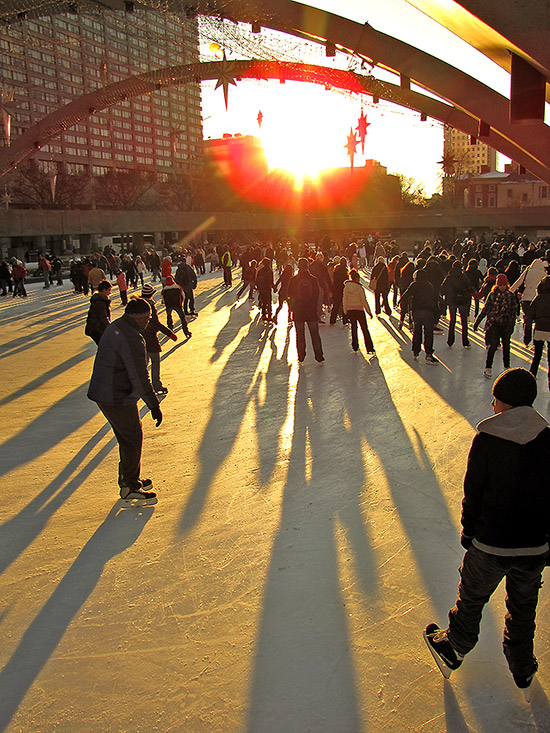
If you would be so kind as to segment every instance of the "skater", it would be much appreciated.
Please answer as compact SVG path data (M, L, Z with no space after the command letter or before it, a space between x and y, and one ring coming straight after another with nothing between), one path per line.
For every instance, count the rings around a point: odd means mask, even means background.
M306 355L305 324L307 323L314 351L316 361L322 366L324 358L321 339L319 334L318 311L318 304L320 291L318 281L309 271L309 264L307 259L301 257L298 261L298 273L290 279L288 290L290 308L295 325L298 359L301 364L304 360Z
M223 270L224 282L224 286L228 288L232 286L232 260L231 253L230 249L226 249L223 253L221 257L221 262Z
M183 292L180 286L174 282L172 276L167 276L165 280L165 285L161 292L162 298L166 308L167 324L169 329L173 330L173 323L172 312L175 311L179 316L184 333L187 339L191 338L192 334L189 329L183 310Z
M142 333L147 325L151 312L149 304L144 299L132 299L126 307L124 315L108 326L101 339L95 359L88 394L89 399L96 402L112 428L119 445L120 458L118 480L121 498L129 502L139 504L153 504L157 502L156 494L151 491L152 480L140 478L143 434L141 421L137 404L139 398L143 399L151 411L152 416L158 428L162 421L162 412L148 375L145 343Z
M194 290L197 286L197 276L195 271L186 261L182 261L177 268L174 278L175 282L181 287L184 295L184 303L183 305L185 316L196 316L198 315L195 310L194 295Z
M125 273L121 270L116 273L117 277L116 282L118 287L122 305L126 306L128 301L127 292L128 288Z
M526 310L526 326L528 326L529 334L532 334L532 325L535 324L534 336L534 353L530 369L531 373L536 376L541 359L544 347L546 341L548 354L548 364L550 367L550 276L546 276L540 282L537 287L537 294L531 302ZM550 387L550 370L549 372L549 389Z
M365 311L372 319L372 313L366 297L365 291L360 282L359 272L355 269L350 270L350 279L344 283L343 298L343 309L351 324L352 348L354 352L358 352L359 348L358 335L358 324L360 325L364 338L367 354L371 355L375 354L374 346L368 329Z
M112 287L110 281L104 280L98 284L97 292L91 296L89 309L85 329L85 334L89 336L98 344L102 335L105 330L111 323L111 313L110 309L111 303L110 296Z
M274 288L274 280L271 260L266 257L261 262L256 274L256 286L258 290L258 304L261 310L262 321L270 324L272 316L272 292Z
M532 338L532 328L525 315L530 303L534 298L537 292L537 286L546 275L546 269L545 264L542 259L537 258L528 266L510 288L512 292L518 293L521 299L521 306L524 317L524 344L528 345Z
M481 321L486 317L485 340L487 348L486 363L484 373L485 378L491 378L493 361L498 345L502 341L502 353L504 368L508 369L510 365L510 341L515 326L517 307L517 296L510 291L507 277L502 273L496 276L495 284L488 296L484 306L475 321L473 327L475 333Z
M289 283L294 274L294 267L290 264L286 264L283 269L275 285L275 290L279 290L279 302L272 321L277 324L278 315L286 301L288 304L288 289ZM289 309L288 321L291 322L290 310Z
M151 310L150 318L146 327L143 332L148 359L151 363L151 380L153 388L156 394L168 394L168 389L161 383L160 372L160 357L161 347L158 336L158 330L175 342L178 336L169 328L163 325L159 320L153 298L155 290L150 284L145 284L142 289L141 296L149 305Z
M462 564L456 604L450 611L448 628L443 630L434 623L427 625L424 635L431 652L445 677L460 666L464 657L477 644L483 608L502 580L506 578L506 613L504 627L503 650L516 685L525 691L529 700L529 687L539 665L533 651L536 611L542 572L549 556L550 498L547 461L550 449L550 431L548 423L532 406L537 393L536 379L528 370L518 368L503 372L493 385L493 416L480 422L470 450L464 484L461 543L466 551Z
M402 315L411 307L414 325L412 344L413 357L416 362L420 353L422 341L422 334L424 337L424 347L426 354L426 363L431 364L439 364L438 359L434 356L433 345L434 324L438 314L438 297L424 268L416 271L414 280L402 295L400 305Z
M389 304L388 297L390 288L389 271L384 257L379 256L371 272L370 287L375 293L375 311L376 315L380 315L383 307L387 315L390 316L392 312Z
M470 309L472 289L469 278L463 273L461 263L457 260L452 263L450 272L441 285L440 293L445 299L446 308L449 310L449 327L447 343L449 347L453 346L455 339L455 330L457 309L460 316L462 333L462 345L464 349L470 349L470 345L468 335L468 316Z
M245 291L248 286L249 288L248 300L252 300L254 291L256 286L256 278L257 264L256 260L252 259L243 268L243 282L236 296L236 300L238 301Z

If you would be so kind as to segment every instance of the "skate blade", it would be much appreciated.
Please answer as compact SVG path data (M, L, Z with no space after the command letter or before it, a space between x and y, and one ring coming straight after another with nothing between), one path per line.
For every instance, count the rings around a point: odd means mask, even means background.
M528 686L530 687L520 689L522 690L523 695L526 702L529 703L531 702L531 686Z
M451 670L439 656L435 651L429 642L428 636L424 630L423 635L424 639L438 667L445 679L449 679L453 670Z
M139 507L150 506L154 505L158 503L158 499L156 496L148 499L120 499L122 505L126 507Z

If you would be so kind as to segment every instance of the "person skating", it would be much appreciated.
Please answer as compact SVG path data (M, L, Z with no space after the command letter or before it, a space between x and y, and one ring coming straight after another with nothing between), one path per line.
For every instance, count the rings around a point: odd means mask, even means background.
M427 625L424 635L431 652L443 674L447 677L462 664L464 658L477 644L483 608L502 580L506 578L506 612L504 628L503 650L516 685L527 691L538 668L533 646L537 604L542 572L549 558L550 492L547 461L550 450L550 431L548 422L532 406L537 394L536 380L528 370L518 368L505 371L493 384L493 416L480 422L470 450L464 483L461 544L466 550L461 569L456 605L449 612L447 629L441 629L434 623Z
M533 335L534 347L534 352L532 362L530 368L531 373L536 376L541 359L544 347L544 343L546 342L548 354L548 364L550 368L550 276L546 276L539 283L537 287L537 294L531 301L525 311L526 325L528 328L528 333ZM550 370L549 372L549 389L550 387ZM535 327L533 334L532 329L533 323Z
M441 284L440 293L445 299L446 307L449 311L449 327L447 343L449 347L453 346L455 339L455 331L457 310L460 316L462 333L462 345L465 350L470 348L468 333L468 317L470 309L472 290L470 279L463 273L461 263L458 260L453 262L449 274Z
M183 309L183 293L182 288L175 282L170 275L165 278L165 285L161 291L161 295L166 308L167 324L168 328L173 330L173 321L172 312L175 311L178 315L180 319L184 333L187 339L191 338L192 334L188 327L187 321Z
M160 358L161 346L158 337L158 332L160 331L174 341L177 341L177 336L172 330L160 322L153 298L155 290L150 284L145 284L142 289L141 293L141 297L146 300L151 309L150 318L146 327L143 332L146 348L148 358L151 362L151 380L153 388L157 394L164 394L168 393L168 389L162 384L160 376Z
M364 339L367 353L371 355L375 353L373 342L367 326L366 313L372 318L372 313L366 297L365 290L361 284L359 273L355 268L350 271L350 279L344 283L343 298L343 310L350 322L351 326L352 348L356 353L359 349L358 334L358 324L360 325Z
M88 311L85 329L85 334L89 336L98 344L102 335L111 322L111 310L110 312L111 301L110 296L112 288L110 281L104 280L97 285L97 292L92 295L90 301L90 306Z
M434 324L438 314L438 296L424 269L420 269L415 272L414 280L404 292L400 300L401 314L405 313L410 306L412 312L414 327L412 342L413 358L417 359L420 353L423 338L427 364L439 364L438 359L434 356L433 345Z
M279 302L272 321L277 324L278 315L282 308L285 302L288 302L288 289L289 283L294 274L294 267L290 264L286 264L283 269L275 285L275 290L279 290ZM289 309L289 322L291 322L291 315Z
M484 373L485 378L491 378L494 356L500 342L502 343L502 353L504 368L508 369L510 365L510 341L515 326L517 307L517 296L510 291L507 277L502 273L496 276L495 284L490 292L484 305L473 325L473 330L476 331L482 320L486 317L485 334L485 340L487 348L486 363Z
M321 338L319 333L318 312L318 304L320 292L318 281L309 271L309 264L307 259L301 257L298 261L298 273L290 279L288 291L290 309L295 325L298 359L300 363L304 361L306 355L305 324L307 323L314 351L316 361L322 365L324 360Z
M120 456L118 478L121 499L138 504L153 504L157 502L156 493L149 490L152 486L152 480L140 478L143 431L137 403L140 397L147 404L158 428L163 420L159 401L152 387L147 369L147 356L143 334L150 318L151 310L148 301L141 299L132 299L126 306L124 315L109 325L100 340L87 395L89 399L96 402L112 428L118 443Z
M274 280L271 260L266 257L261 262L256 274L256 285L258 292L258 304L261 310L262 322L267 323L271 322L272 312L272 292L274 288Z
M194 290L197 286L197 276L195 271L186 261L182 261L178 266L174 278L175 282L181 287L184 295L184 301L183 308L186 316L197 316L195 309L194 294Z

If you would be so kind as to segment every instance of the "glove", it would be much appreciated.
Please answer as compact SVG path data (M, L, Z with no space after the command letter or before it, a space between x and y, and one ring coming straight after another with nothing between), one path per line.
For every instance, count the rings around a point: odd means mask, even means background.
M168 337L173 341L177 341L177 334L173 333Z
M473 537L469 537L462 533L461 535L460 542L462 547L466 550L468 550L472 545Z
M161 406L158 406L152 409L151 410L151 414L152 418L156 421L156 427L159 427L161 425L163 417L160 407Z

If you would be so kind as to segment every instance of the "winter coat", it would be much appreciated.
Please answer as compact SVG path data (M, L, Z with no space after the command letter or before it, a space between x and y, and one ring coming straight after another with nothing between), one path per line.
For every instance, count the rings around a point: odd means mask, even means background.
M172 261L170 257L166 257L162 259L161 270L161 276L164 278L172 274Z
M469 306L470 304L472 290L469 278L461 272L454 272L452 271L445 279L442 283L440 290L440 294L445 297L447 307L456 307Z
M128 288L125 274L121 271L117 277L116 283L119 288L119 291L123 292L128 290Z
M353 280L349 280L344 283L343 298L343 311L346 313L351 310L365 310L369 316L373 316L367 300L364 287L359 283L354 282Z
M485 330L487 330L494 324L508 327L513 330L515 323L517 311L517 296L509 290L501 291L496 287L490 293L474 324L474 330L485 316L486 320Z
M379 292L385 294L389 292L390 287L388 270L386 264L383 262L379 262L373 266L371 273L371 284L375 279L377 287L373 288L375 292Z
M290 279L288 289L289 301L290 309L293 315L295 321L318 321L318 306L320 289L318 281L308 270L300 270L297 274Z
M193 268L189 266L186 262L182 262L178 267L175 274L174 279L177 284L181 286L184 291L191 291L197 287L197 277Z
M548 536L550 525L550 488L548 478L548 456L550 452L550 429L547 421L533 407L521 406L506 410L480 422L470 450L464 484L464 497L462 505L462 524L464 535L473 539L474 546L483 551L499 555L531 555L542 554L548 550Z
M274 289L274 281L272 268L270 263L269 265L260 267L256 273L256 286L259 292L268 293Z
M527 301L533 300L536 294L538 285L542 278L546 276L546 269L542 259L535 259L513 283L509 289L513 292L517 292L523 285L524 289L521 296L522 300Z
M87 395L90 400L110 406L127 406L136 404L139 398L143 399L151 410L158 408L159 403L150 381L147 366L147 358L144 339L132 316L124 315L107 327L100 341L94 363L92 375Z
M94 293L91 298L85 329L85 334L91 337L98 344L103 333L111 321L111 311L110 313L111 299L99 293Z
M347 266L344 262L340 262L334 269L332 287L332 291L335 297L339 299L342 295L344 283L348 278L348 271Z
M416 278L405 291L401 297L402 313L406 310L410 304L413 312L423 310L432 311L435 316L438 312L438 298L434 288L423 269L416 272Z
M167 285L162 289L161 294L164 303L167 308L179 308L183 303L183 295L181 287L176 283L172 285Z
M526 323L535 324L536 331L550 332L550 292L538 293L529 304L525 312Z
M167 336L171 337L175 335L173 331L160 322L154 302L150 299L146 299L151 308L151 316L147 326L143 333L146 345L146 349L148 353L160 353L161 349L160 343L158 337L158 331L160 331Z

